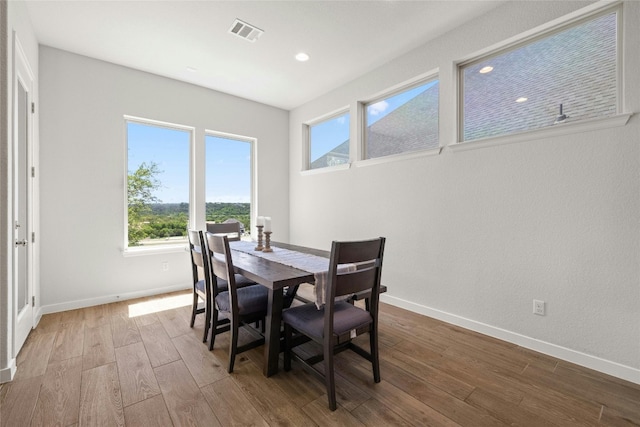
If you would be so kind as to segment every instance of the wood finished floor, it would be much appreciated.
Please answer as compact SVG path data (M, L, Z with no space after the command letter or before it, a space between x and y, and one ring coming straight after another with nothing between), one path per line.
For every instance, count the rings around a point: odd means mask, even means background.
M543 426L640 425L640 386L398 308L382 304L380 316L381 365L382 381L374 385L369 364L349 351L337 356L338 411L329 412L323 385L294 363L292 371L265 378L262 374L262 347L238 356L233 375L226 374L228 334L218 336L213 353L201 341L203 323L201 315L193 329L189 328L190 294L183 292L47 315L31 333L17 359L18 369L15 380L0 387L0 415L2 427L51 425L158 426L202 425L207 426L253 425L260 426L363 426L500 426L504 425Z

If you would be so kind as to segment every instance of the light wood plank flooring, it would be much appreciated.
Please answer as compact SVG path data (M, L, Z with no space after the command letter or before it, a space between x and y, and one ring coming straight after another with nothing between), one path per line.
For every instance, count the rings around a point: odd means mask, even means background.
M338 411L329 412L323 385L294 363L292 371L265 378L262 374L262 347L238 356L234 374L227 374L228 334L219 335L213 353L201 341L204 317L200 315L194 329L189 328L190 292L182 292L47 315L30 335L18 358L16 379L0 387L0 415L2 427L51 425L160 426L204 425L299 426L496 426L509 425L532 426L640 426L640 386L388 305L381 306L380 325L382 382L374 385L369 364L349 351L337 356Z

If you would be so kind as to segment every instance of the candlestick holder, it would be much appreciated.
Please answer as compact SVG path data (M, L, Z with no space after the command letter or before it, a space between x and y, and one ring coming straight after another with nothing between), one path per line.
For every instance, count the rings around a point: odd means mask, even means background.
M264 249L262 242L263 244L263 227L265 226L259 225L257 226L256 226L258 230L258 243L256 247L255 248L256 251L263 251Z
M273 251L270 246L270 237L272 233L271 231L266 231L264 232L265 236L265 247L263 248L263 252L273 252Z

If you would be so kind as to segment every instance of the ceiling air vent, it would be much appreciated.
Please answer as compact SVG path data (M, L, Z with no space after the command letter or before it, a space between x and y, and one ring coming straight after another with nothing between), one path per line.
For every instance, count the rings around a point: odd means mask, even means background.
M264 31L252 25L242 21L237 18L229 30L229 32L238 36L250 42L254 42L262 35Z

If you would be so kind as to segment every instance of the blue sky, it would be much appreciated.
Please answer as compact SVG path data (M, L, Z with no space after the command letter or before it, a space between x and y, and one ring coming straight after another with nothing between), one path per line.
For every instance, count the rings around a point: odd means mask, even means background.
M142 162L148 163L155 162L161 172L157 177L162 187L154 194L164 203L174 203L189 202L189 158L190 132L129 122L128 127L128 172L134 172ZM250 202L250 143L248 142L209 136L205 137L206 162L206 202Z
M128 171L133 172L144 162L157 164L161 173L157 177L162 187L154 194L164 203L174 203L189 202L189 158L190 132L182 130L149 125L128 121ZM207 135L205 139L206 165L206 202L234 202L249 203L251 191L251 146L249 142ZM349 139L349 113L340 116L312 127L311 162L343 142ZM370 105L367 109L367 122L371 125L438 82L432 81L425 84Z
M249 142L210 136L206 136L205 140L206 158L206 202L233 202L250 203L251 185L251 146Z

